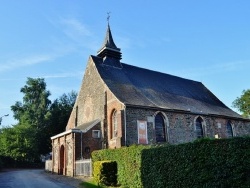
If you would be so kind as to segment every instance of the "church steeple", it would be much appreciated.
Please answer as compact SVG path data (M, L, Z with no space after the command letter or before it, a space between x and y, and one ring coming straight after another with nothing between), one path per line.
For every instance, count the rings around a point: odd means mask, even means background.
M103 58L107 57L117 59L119 60L122 59L121 56L120 48L118 48L115 44L113 40L112 34L110 29L109 20L109 14L108 16L108 25L106 33L106 36L103 44L100 50L97 52L97 56Z

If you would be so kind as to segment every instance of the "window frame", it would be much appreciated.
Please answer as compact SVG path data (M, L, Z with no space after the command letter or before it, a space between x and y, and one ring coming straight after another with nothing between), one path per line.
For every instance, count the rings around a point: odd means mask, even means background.
M154 119L154 123L155 139L156 143L163 143L168 141L167 128L166 119L164 115L162 114L164 113L159 112L155 115ZM155 121L157 121L157 117L160 117L161 119L161 126L163 127L158 126L159 124L160 123ZM159 130L161 133L160 132L161 136L161 140L159 135L158 137L157 135L157 131L159 134ZM161 129L163 130L160 130Z
M100 130L92 130L92 137L95 138L100 138ZM95 136L96 134L97 132L97 136Z
M116 138L117 138L118 134L118 112L117 110L113 110L111 117L111 139Z
M195 130L196 138L201 139L199 138L204 138L206 134L204 133L206 133L205 128L205 123L204 119L200 116L197 116L194 121ZM197 129L198 127L199 129L199 130Z
M234 137L234 133L233 126L230 120L228 120L226 126L226 132L227 138L233 138Z

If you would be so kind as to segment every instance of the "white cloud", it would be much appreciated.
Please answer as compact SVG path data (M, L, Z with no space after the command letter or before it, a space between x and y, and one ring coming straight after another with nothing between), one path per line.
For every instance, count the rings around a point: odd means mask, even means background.
M37 53L38 54L21 55L15 57L15 58L3 60L2 61L0 64L0 72L3 72L13 70L18 68L32 66L34 65L48 62L53 61L58 58L61 57L62 57L76 50L75 49L75 48L69 45L66 46L62 44L60 45L56 44L56 45L51 44L50 46L49 52Z
M83 75L83 71L74 71L76 72L61 73L49 75L40 76L43 78L47 79L60 78L64 78L77 77L82 78Z
M0 72L2 72L15 69L21 67L29 66L45 62L53 60L55 57L54 55L44 54L37 54L39 55L28 56L28 57L12 59L8 60L3 64L0 65Z
M66 26L64 32L65 30L65 33L69 36L74 38L76 34L78 37L79 35L84 36L90 36L93 34L87 29L88 28L79 21L75 19L71 18L72 19L63 19L62 18L61 23Z

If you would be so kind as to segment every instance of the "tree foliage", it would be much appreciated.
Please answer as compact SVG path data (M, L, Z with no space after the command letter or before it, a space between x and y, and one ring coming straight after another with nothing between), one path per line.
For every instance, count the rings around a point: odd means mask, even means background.
M45 148L49 151L51 151L51 142L50 137L55 135L64 131L71 113L73 107L77 96L77 93L73 91L69 92L71 93L65 94L64 94L57 99L54 100L54 101L50 107L49 112L50 113L49 118L47 133L47 138L43 137L43 141L47 141L47 143L43 143L49 147L47 147Z
M77 95L77 93L73 91L72 92L68 94L64 94L54 101L50 108L51 117L50 120L50 131L51 135L54 135L59 133L65 131L65 127L69 118L71 112L75 102Z
M18 124L13 127L8 127L1 130L0 142L1 152L0 150L0 155L5 156L11 157L12 159L20 161L34 161L39 157L37 153L38 153L36 147L34 137L32 136L34 131L30 126Z
M29 138L34 140L36 146L31 148L33 152L39 154L43 154L47 152L46 147L43 145L47 143L44 139L42 135L46 135L48 127L49 115L49 109L51 102L48 98L50 96L50 92L46 90L46 84L43 78L39 78L35 79L31 78L28 78L25 86L21 88L20 92L24 94L23 99L23 103L17 102L11 108L14 114L14 116L19 122L18 126L26 125L26 129L34 129L32 136Z
M16 102L16 104L12 106L11 107L11 108L14 113L14 118L15 118L20 122L27 122L32 126L37 128L41 128L45 126L46 126L46 116L49 110L49 105L50 107L51 101L47 98L50 96L50 92L46 90L46 84L44 80L45 79L39 78L35 79L31 78L28 78L28 79L25 86L21 88L20 93L21 91L24 95L23 99L23 103L19 102Z
M64 131L72 109L76 99L77 94L73 91L68 94L64 94L52 103L49 99L50 93L46 88L45 80L41 78L33 79L35 78L28 78L25 86L21 88L20 92L23 93L23 102L17 101L11 108L15 118L19 122L11 127L7 127L0 129L0 155L10 157L17 161L26 161L33 162L39 160L40 154L45 154L51 151L51 142L50 137Z
M233 103L233 107L237 108L241 113L242 111L242 115L245 117L249 118L250 116L250 89L246 90L243 90L242 95L236 99Z

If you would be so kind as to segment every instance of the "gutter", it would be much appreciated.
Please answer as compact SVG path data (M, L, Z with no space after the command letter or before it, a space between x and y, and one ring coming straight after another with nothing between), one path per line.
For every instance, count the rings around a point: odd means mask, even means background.
M67 131L66 131L51 137L51 140L53 140L59 137L61 137L68 134L73 133L80 133L80 130L78 129L71 129Z

